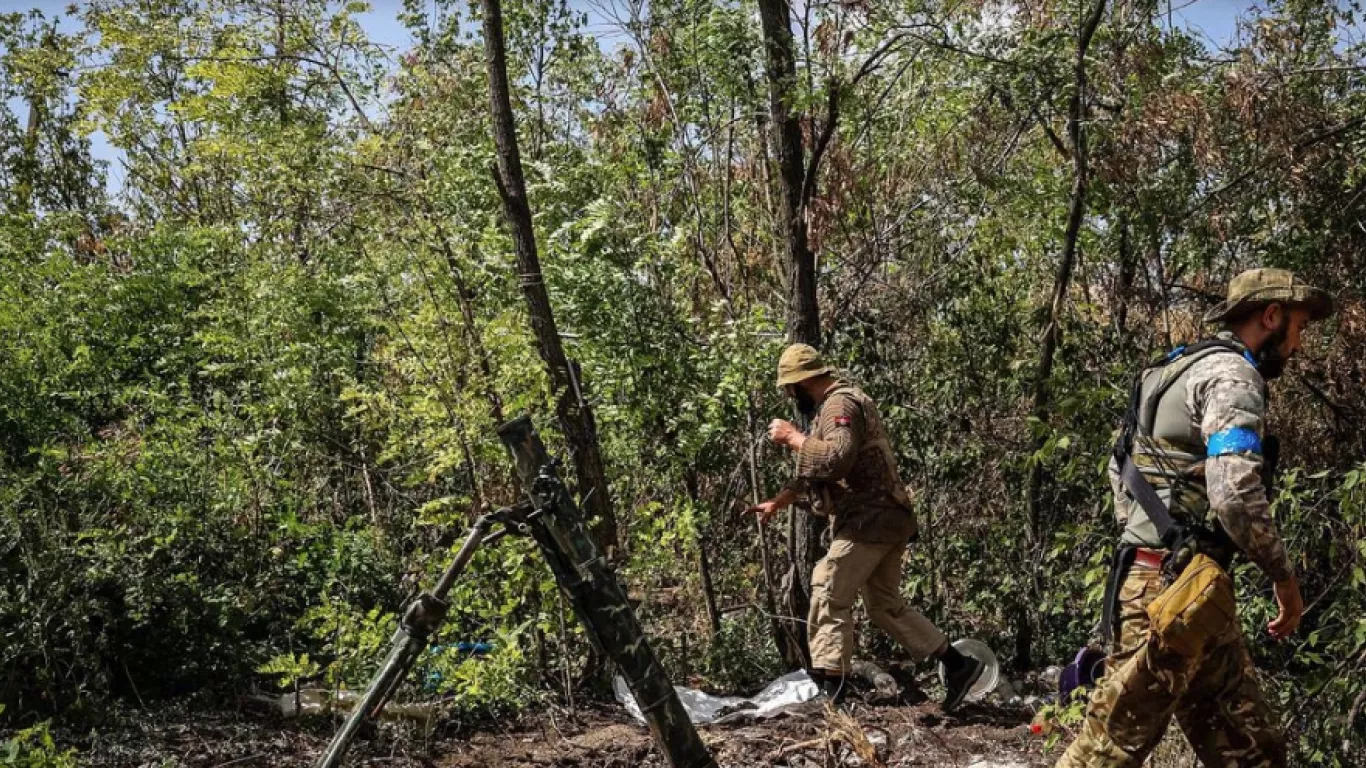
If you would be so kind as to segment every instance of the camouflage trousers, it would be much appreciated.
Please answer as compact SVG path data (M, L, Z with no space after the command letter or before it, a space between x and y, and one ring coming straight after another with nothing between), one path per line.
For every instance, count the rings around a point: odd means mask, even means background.
M854 626L852 612L856 600L861 592L870 620L909 651L916 660L930 656L947 642L945 635L923 615L909 606L900 591L902 556L906 546L905 539L894 543L866 543L837 537L814 570L808 630L812 665L815 669L844 673L848 671L854 647Z
M1135 565L1121 588L1118 618L1120 626L1106 670L1111 670L1093 693L1080 734L1058 762L1058 768L1138 767L1161 740L1174 716L1204 767L1287 766L1285 742L1275 717L1259 690L1256 675L1238 625L1234 622L1200 657L1190 658L1162 649L1160 642L1149 640L1146 608L1162 590L1159 570Z

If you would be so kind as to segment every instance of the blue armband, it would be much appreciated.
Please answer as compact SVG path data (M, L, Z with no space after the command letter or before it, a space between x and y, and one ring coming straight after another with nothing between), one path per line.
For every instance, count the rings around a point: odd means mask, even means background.
M1218 432L1210 437L1207 444L1207 456L1212 457L1249 452L1258 454L1262 454L1262 440L1255 430L1244 427L1235 427Z

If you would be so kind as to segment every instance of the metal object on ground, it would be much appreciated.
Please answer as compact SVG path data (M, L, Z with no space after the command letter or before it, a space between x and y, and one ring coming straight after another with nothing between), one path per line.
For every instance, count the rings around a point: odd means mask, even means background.
M613 661L642 710L654 738L668 764L677 768L715 768L716 763L700 738L667 675L650 646L620 584L583 525L578 509L557 473L551 459L528 418L522 417L499 427L498 435L512 455L522 486L541 515L531 527L531 534L540 546L553 573L584 626L589 639Z
M424 593L408 607L391 642L391 650L361 698L316 764L316 768L337 768L363 722L376 720L446 617L449 606L444 599L481 544L491 543L511 532L529 534L538 542L558 583L569 598L591 641L613 660L637 701L647 702L642 711L667 762L676 768L715 768L715 762L698 735L661 665L650 647L624 593L581 522L578 511L529 419L523 417L502 426L498 434L514 457L518 476L532 502L480 516L461 548L430 593ZM502 522L504 529L489 533L495 522Z
M316 764L316 768L335 768L340 765L344 755L363 723L377 720L420 654L427 648L432 636L444 621L449 607L445 599L455 581L464 570L480 545L498 540L512 528L521 532L527 528L527 522L538 515L528 504L479 516L457 554L430 592L422 594L408 606L391 641L391 649L364 693ZM490 529L496 521L505 524L505 529L490 533Z
M964 701L973 702L980 701L996 689L1001 679L998 660L991 648L981 641L973 639L961 639L953 643L953 647L963 654L983 662L983 671L964 697ZM945 669L942 663L938 665L941 683L945 681Z
M272 708L285 718L315 715L327 715L350 712L361 697L359 692L348 690L332 690L311 688L274 696L250 696L248 700ZM430 702L397 704L392 702L385 706L381 715L384 720L404 720L415 723L425 732L430 730L436 715L436 705Z
M851 675L864 681L873 687L873 691L870 696L870 700L878 700L893 701L899 695L900 689L896 681L892 676L872 662L865 660L853 660L850 666Z

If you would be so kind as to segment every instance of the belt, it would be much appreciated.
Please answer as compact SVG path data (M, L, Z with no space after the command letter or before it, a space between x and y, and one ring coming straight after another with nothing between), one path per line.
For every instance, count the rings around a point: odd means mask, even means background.
M1139 547L1136 551L1133 563L1136 566L1154 569L1160 569L1163 561L1167 553L1165 550L1157 550Z

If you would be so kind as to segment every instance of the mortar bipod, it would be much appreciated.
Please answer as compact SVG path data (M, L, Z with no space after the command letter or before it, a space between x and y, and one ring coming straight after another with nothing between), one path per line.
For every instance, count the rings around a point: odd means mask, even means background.
M511 533L526 535L530 532L528 523L548 511L548 507L534 508L530 502L524 502L481 515L475 522L462 546L430 592L421 593L406 609L391 642L389 652L364 693L316 764L316 768L338 768L347 749L364 722L377 720L388 702L446 618L449 608L446 596L481 544L491 544ZM504 526L496 531L489 531L497 522Z

